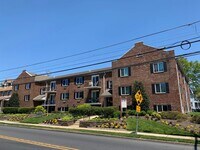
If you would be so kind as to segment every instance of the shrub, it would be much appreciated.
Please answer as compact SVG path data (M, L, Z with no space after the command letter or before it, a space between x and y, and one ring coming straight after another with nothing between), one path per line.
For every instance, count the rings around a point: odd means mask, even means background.
M114 118L119 118L120 116L120 111L115 111L113 115L114 115Z
M77 106L77 108L78 112L84 116L87 115L85 116L90 116L91 114L91 105L89 104L84 104Z
M74 119L73 116L69 115L67 115L63 117L60 119L63 121L70 121Z
M30 107L21 107L19 108L18 109L18 113L23 114L29 114L34 111L35 108L33 107L28 108Z
M13 115L9 115L7 119L9 121L21 121L27 118L29 116L26 114L11 114Z
M146 112L144 111L142 111L137 114L140 116L145 116L146 114Z
M154 111L152 110L147 110L147 115L148 113L151 117Z
M43 106L37 106L34 111L34 113L38 114L42 114L46 113L46 111Z
M116 108L114 107L103 107L102 112L102 117L107 118L113 118L114 117L114 113L116 110Z
M177 116L180 115L181 115L181 113L177 111L167 111L165 112L161 112L161 115L162 119L166 119L177 120Z
M200 124L200 115L193 115L191 119L192 120L190 121L195 123Z
M135 116L136 114L136 110L127 110L128 115L131 116Z
M152 115L152 119L155 119L156 121L161 119L161 115L159 113L155 112L153 112Z
M4 107L2 111L3 111L4 114L14 114L18 113L18 107Z

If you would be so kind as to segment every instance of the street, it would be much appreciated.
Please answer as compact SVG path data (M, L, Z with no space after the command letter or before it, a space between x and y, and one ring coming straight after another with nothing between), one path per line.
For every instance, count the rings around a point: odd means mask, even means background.
M159 142L155 142L138 140L129 139L115 138L101 136L89 135L73 133L62 132L52 131L33 129L22 128L0 125L0 150L14 150L12 149L19 150L38 150L55 149L78 150L76 149L85 150L195 150L194 146L186 145L172 144Z

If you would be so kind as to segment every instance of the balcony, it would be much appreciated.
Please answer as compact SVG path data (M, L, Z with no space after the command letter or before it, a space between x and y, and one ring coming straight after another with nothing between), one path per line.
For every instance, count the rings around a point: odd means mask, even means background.
M48 93L56 93L56 88L48 87L44 87L42 90L42 92L43 94Z
M86 103L87 103L93 106L100 106L102 104L99 102L99 98L90 98L92 99L88 99Z
M91 82L93 81L89 82L89 86L88 86L84 88L91 89L101 89L100 83L98 81L96 82Z
M55 100L47 100L41 105L44 106L55 106Z

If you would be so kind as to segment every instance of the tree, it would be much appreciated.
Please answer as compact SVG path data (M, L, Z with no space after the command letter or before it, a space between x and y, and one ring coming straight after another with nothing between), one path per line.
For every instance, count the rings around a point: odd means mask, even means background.
M19 98L17 93L13 93L9 101L5 104L7 108L8 107L19 107Z
M183 58L179 58L178 60L181 65L183 69L184 74L189 78L189 85L192 90L193 90L195 97L200 99L200 62L198 61L189 61L185 58L181 57Z
M136 94L138 90L140 90L143 98L143 101L140 106L141 106L141 110L147 111L148 109L149 111L149 103L150 103L148 95L146 93L143 85L142 82L135 81L134 83L133 90L132 94L133 94L132 96L133 108L136 109L137 101L136 103L135 94Z

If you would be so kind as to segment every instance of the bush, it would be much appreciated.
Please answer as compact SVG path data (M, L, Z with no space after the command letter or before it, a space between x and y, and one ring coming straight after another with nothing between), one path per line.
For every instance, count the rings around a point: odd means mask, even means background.
M182 115L180 112L176 111L168 111L164 112L160 112L162 113L160 114L162 118L162 119L166 119L177 120L177 116Z
M102 117L107 118L113 118L114 117L114 113L116 110L116 108L114 107L103 107L102 112Z
M147 115L148 113L151 117L152 115L155 111L151 110L147 110Z
M18 107L4 107L2 111L3 111L4 114L14 114L18 113Z
M46 113L46 111L43 106L37 106L34 111L34 113L38 114L42 114Z
M120 116L120 111L115 111L113 115L114 115L114 118L119 118Z
M155 119L156 121L161 119L161 115L159 113L155 112L153 112L152 115L152 119Z
M136 110L127 110L128 115L131 116L135 116L136 114Z
M21 107L19 108L18 109L18 113L23 114L29 114L34 111L35 108L33 107L28 108L30 107Z
M146 114L146 112L144 111L142 111L137 114L140 116L145 116Z
M200 124L200 115L193 115L191 119L192 120L190 121L195 123Z
M9 115L7 119L9 121L21 121L29 117L28 116L27 114L11 114L13 115Z
M69 115L67 115L63 117L60 119L63 121L70 121L74 119L73 116Z

